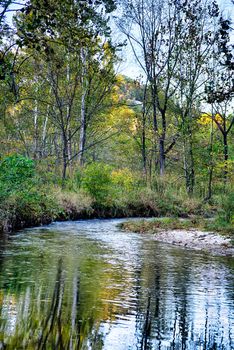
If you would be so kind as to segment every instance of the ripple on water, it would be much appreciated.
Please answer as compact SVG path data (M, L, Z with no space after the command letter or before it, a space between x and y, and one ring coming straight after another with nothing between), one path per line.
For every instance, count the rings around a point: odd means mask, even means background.
M75 222L57 223L41 228L24 230L7 241L1 243L0 268L0 347L11 349L20 348L23 343L29 349L44 345L44 348L105 350L174 349L219 349L230 350L234 348L234 281L233 276L234 262L233 258L216 257L155 242L150 235L121 232L116 225L123 220L88 220Z

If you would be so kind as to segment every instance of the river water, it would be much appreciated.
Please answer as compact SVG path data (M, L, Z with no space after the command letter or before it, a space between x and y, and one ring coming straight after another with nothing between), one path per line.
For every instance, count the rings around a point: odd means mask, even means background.
M40 228L28 229L11 236L1 237L0 246L0 349L76 349L93 350L188 349L234 349L234 258L217 257L153 241L152 235L121 232L116 225L122 220L90 220L76 222L56 223Z

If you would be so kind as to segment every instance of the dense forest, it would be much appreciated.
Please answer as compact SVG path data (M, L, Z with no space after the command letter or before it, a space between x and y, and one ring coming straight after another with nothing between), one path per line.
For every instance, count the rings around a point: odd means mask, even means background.
M231 230L234 218L233 166L234 76L233 22L214 0L121 0L92 0L88 1L66 0L37 0L21 1L1 0L0 5L0 231L10 231L21 227L45 223L55 219L74 219L84 217L149 216L204 217L215 217L211 224L218 230ZM141 74L134 79L119 73L119 66L131 50Z

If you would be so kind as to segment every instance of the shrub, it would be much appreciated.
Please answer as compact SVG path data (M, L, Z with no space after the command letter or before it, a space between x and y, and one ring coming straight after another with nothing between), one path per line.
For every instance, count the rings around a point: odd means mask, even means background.
M134 189L134 185L136 181L136 180L133 175L129 169L124 168L124 169L113 170L111 174L111 178L113 185L113 186L118 187L124 192L129 192L133 190Z
M218 211L218 220L223 221L229 224L234 224L234 192L230 192L230 193L225 195L221 197L220 203L220 207Z
M0 164L0 198L2 199L7 197L15 191L20 190L26 186L31 182L31 180L35 175L35 165L32 160L22 156L16 154L7 157L2 160Z
M34 163L31 159L18 155L12 155L3 159L0 164L0 231L3 230L10 231L17 228L49 222L55 217L56 207L52 198L49 194L48 188L44 185L42 186L41 180L36 176Z
M111 197L112 187L112 183L111 174L112 168L108 165L101 163L96 162L86 166L83 172L81 185L83 189L87 191L95 200L98 204L108 203Z

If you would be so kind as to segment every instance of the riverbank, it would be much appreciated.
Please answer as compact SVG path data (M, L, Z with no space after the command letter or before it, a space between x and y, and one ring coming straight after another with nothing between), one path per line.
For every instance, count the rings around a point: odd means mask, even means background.
M234 229L229 228L229 234L223 235L216 232L208 231L203 231L209 227L209 222L203 222L203 230L199 229L197 224L191 220L167 219L154 219L149 221L143 220L137 221L129 221L121 224L120 227L125 231L141 233L151 233L155 240L162 242L179 246L189 249L199 250L216 255L229 256L234 256L234 250L233 237ZM201 227L201 220L200 225Z
M145 183L139 174L135 174L128 169L114 169L104 163L92 163L83 168L78 170L68 179L63 183L51 173L43 171L36 162L28 158L16 154L4 158L0 163L0 232L11 232L28 227L37 226L57 221L99 218L158 217L189 218L193 217L208 218L216 217L219 221L214 230L224 232L228 229L234 218L234 195L231 189L229 194L227 187L222 195L218 193L209 201L198 195L189 196L182 187L175 188L173 179L154 180L151 185ZM193 224L192 220L189 225Z
M177 206L177 213L174 212L174 207L169 205L166 201L161 206L156 200L152 203L151 201L139 196L133 200L129 200L119 205L115 203L108 205L101 204L96 202L85 192L74 192L62 191L58 188L54 188L53 195L46 193L46 191L39 196L32 193L31 198L22 196L22 192L20 192L19 197L15 196L4 203L5 205L0 207L0 233L10 233L25 228L44 225L56 221L64 221L86 219L128 218L135 217L156 218L149 221L129 221L123 224L122 228L129 231L140 232L162 232L175 231L190 232L190 230L195 230L216 232L234 237L234 229L232 224L228 223L223 220L220 222L216 219L211 219L212 215L212 207L201 210L200 205L188 205L185 211L185 206ZM168 239L168 243L177 242L181 241L181 245L189 245L189 242L178 239L174 237L161 237L163 241ZM162 219L158 218L165 217Z
M87 195L80 197L80 195L75 193L67 195L64 193L56 197L52 204L47 200L42 203L38 202L36 210L35 209L35 203L22 204L22 202L17 202L14 206L10 206L0 209L0 233L10 233L21 229L45 225L49 224L55 221L70 221L85 219L103 219L120 218L143 217L149 217L160 216L160 212L152 209L152 208L142 205L137 206L133 205L127 205L123 207L99 205L91 200Z
M141 217L160 217L169 216L188 217L189 215L212 216L215 209L211 206L206 205L202 206L200 201L196 200L177 200L173 198L165 196L159 196L154 192L146 188L142 188L129 192L121 193L115 197L106 197L101 201L96 199L84 190L70 190L62 189L57 186L44 186L40 185L15 191L9 195L7 194L0 204L0 232L12 232L24 228L48 224L54 221L61 221L85 219L100 218L118 218Z

